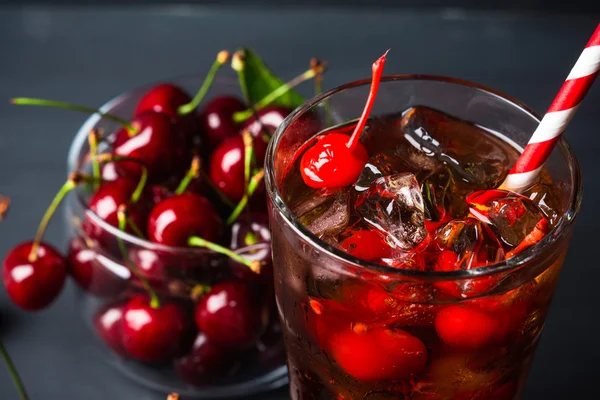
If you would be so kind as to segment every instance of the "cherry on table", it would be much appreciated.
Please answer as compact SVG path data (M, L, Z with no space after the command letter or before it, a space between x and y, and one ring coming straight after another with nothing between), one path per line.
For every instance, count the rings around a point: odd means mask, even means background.
M355 325L354 329L348 329L334 335L330 342L331 355L340 367L350 375L363 382L370 382L384 380L398 380L407 378L422 371L427 363L428 355L426 347L421 340L405 331L398 329L360 327Z
M21 308L28 311L36 311L44 308L51 304L58 296L62 290L66 279L67 267L65 258L52 246L43 242L39 243L34 259L30 257L34 242L24 242L13 248L6 256L3 263L3 282L9 296L14 303Z
M233 361L233 356L230 350L228 350L210 341L204 333L199 332L195 339L190 352L174 362L175 369L184 382L193 385L199 385L206 382L209 379L213 379L224 374Z
M147 168L149 180L153 182L161 181L172 174L187 161L185 144L181 136L177 134L169 117L165 114L150 111L139 114L130 123L136 130L135 134L122 127L116 134L112 149L113 155L133 158L141 162L125 161L117 161L117 171L121 175L137 181L142 176L142 164Z
M212 242L218 241L222 231L222 222L218 214L210 202L205 197L192 193L183 193L166 198L155 206L150 213L147 226L148 237L150 241L170 246L181 247L187 247L189 236L198 236Z
M245 164L244 166L245 154L244 141L241 135L236 135L226 139L216 148L211 157L209 169L209 174L210 178L217 188L231 200L236 203L240 201L245 192L245 183L244 176ZM266 152L267 144L262 138L255 138L253 142L256 165L260 167L264 162ZM264 188L264 184L259 187Z
M209 145L213 148L217 146L227 138L238 135L239 131L239 126L233 119L233 115L237 112L245 111L248 107L241 100L233 96L219 96L214 98L204 106L199 117L202 130Z
M216 284L211 290L198 304L195 311L195 318L198 328L212 341L224 347L238 349L243 349L252 346L261 332L263 325L261 310L261 306L247 285L233 281Z
M307 186L318 189L323 188L329 188L344 187L355 183L366 164L369 158L366 149L359 141L374 103L387 54L387 52L372 65L372 82L370 92L362 114L351 136L334 131L318 136L315 143L304 152L300 161L300 171L304 182Z
M254 115L242 124L241 130L249 131L254 137L258 137L264 134L272 135L287 116L290 114L291 110L285 107L272 105L263 108L257 111L255 115Z
M122 338L124 347L128 355L136 359L150 363L161 363L173 358L181 351L181 343L185 341L189 326L183 309L175 303L161 302L160 307L155 308L151 306L150 301L147 295L137 295L129 300L124 308L123 315Z
M114 296L122 292L126 288L130 272L127 268L101 255L94 249L88 247L82 238L77 237L71 240L67 257L67 262L69 275L73 278L80 287L89 293L99 297L109 297ZM115 269L119 269L119 274L116 273Z
M123 309L126 302L124 299L117 302L107 304L100 308L95 314L93 318L93 324L96 332L103 342L119 355L126 356L126 352L123 346L122 337L123 313Z

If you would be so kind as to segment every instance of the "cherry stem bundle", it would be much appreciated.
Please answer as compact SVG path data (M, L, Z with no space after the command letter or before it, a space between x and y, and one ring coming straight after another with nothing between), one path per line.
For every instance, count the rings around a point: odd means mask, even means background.
M188 240L188 245L192 246L205 248L221 254L225 255L234 260L248 267L254 272L258 274L260 273L260 262L256 260L252 261L247 259L231 250L227 248L206 240L200 237L196 236L191 236Z
M384 68L384 66L389 49L388 49L381 57L372 64L372 81L367 101L365 107L352 135L347 143L347 147L352 150L354 149L359 140L370 114L378 91L379 85Z
M103 118L114 122L124 127L131 135L135 135L138 130L129 122L112 114L107 113L97 109L65 102L50 100L34 98L21 97L11 99L11 103L17 105L42 106L58 108L81 112L88 114L98 114Z
M236 220L247 205L249 200L256 190L264 177L264 169L261 169L255 174L249 182L247 188L246 192L232 213L231 213L226 222L229 225L236 221Z
M3 359L9 372L9 373L21 400L29 400L25 387L11 358L4 346L0 340L0 355Z
M180 106L177 111L179 115L186 115L194 111L199 105L204 98L210 88L211 87L217 73L222 66L229 61L230 56L230 52L226 50L223 50L218 53L216 58L200 88L194 97L191 102Z
M28 258L31 263L37 260L39 247L49 222L58 207L68 192L75 188L82 179L82 176L75 171L63 185L55 196L45 213L38 227Z
M200 176L201 166L201 160L196 154L192 160L190 167L176 189L174 193L178 195L183 193L189 186L192 180L197 178Z
M119 236L117 236L118 245L126 265L136 276L141 282L150 297L150 306L153 308L160 308L160 302L156 292L152 287L147 279L139 270L135 264L130 259L123 239ZM125 232L128 220L127 209L126 205L121 205L117 211L118 223L118 227L121 232Z
M234 122L239 123L243 122L252 117L255 112L267 106L300 84L308 80L322 75L325 69L326 63L317 63L313 65L306 71L284 84L275 89L260 100L254 104L254 108L234 113L233 118Z

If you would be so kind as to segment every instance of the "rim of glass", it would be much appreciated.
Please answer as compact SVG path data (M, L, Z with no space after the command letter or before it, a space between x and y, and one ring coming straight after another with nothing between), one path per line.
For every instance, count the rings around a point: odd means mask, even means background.
M197 247L175 247L151 242L120 230L104 221L90 209L81 192L76 189L74 196L78 204L86 215L90 217L92 221L104 231L116 237L120 237L126 243L147 249L177 254L181 253L214 254L213 250ZM67 175L74 170L79 163L79 153L87 141L88 134L103 118L96 113L89 116L77 131L68 151L67 160ZM159 82L155 82L141 85L116 96L101 106L98 111L107 113L131 99L135 95L145 91L161 82L168 82L179 83L191 80L200 80L204 77L200 75L186 75ZM233 75L217 76L212 86L221 86L234 87L238 81ZM234 251L241 254L259 249L267 245L265 241L248 246L239 248Z
M570 180L572 184L568 204L565 211L556 225L541 241L509 259L471 270L447 271L423 271L400 269L373 263L354 257L322 241L305 228L293 214L283 200L276 182L274 168L275 153L282 137L289 125L314 106L326 99L342 91L371 84L371 78L348 83L331 89L309 100L290 114L277 129L268 146L265 163L265 182L268 195L273 205L289 226L304 240L327 255L348 265L398 277L415 278L424 278L436 280L469 278L494 274L514 270L528 264L542 251L546 249L564 236L575 219L581 204L583 191L580 167L570 146L563 136L558 143L558 148L568 162ZM380 82L409 81L431 81L444 82L466 87L493 95L526 113L539 123L541 119L539 114L521 101L501 92L470 81L435 75L413 74L396 74L382 77Z

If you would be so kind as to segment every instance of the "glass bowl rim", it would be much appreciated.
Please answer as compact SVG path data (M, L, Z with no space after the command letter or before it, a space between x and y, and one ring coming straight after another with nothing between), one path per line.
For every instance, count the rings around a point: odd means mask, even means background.
M569 202L565 211L556 225L541 241L510 258L490 265L469 270L447 271L426 271L399 269L366 261L352 256L322 241L305 228L293 214L281 197L275 176L275 153L282 137L289 125L310 109L324 100L346 90L371 84L371 78L345 83L312 98L292 112L277 129L268 146L265 161L265 182L268 195L274 209L300 238L329 257L360 270L389 275L395 278L422 279L436 281L466 279L513 271L532 262L538 255L569 233L568 229L575 220L581 205L583 190L580 167L572 149L562 135L557 145L568 164L571 186ZM470 81L443 76L423 74L394 74L381 77L381 83L401 81L429 82L448 83L483 92L496 97L525 113L539 123L541 118L537 112L521 101L500 91Z
M75 190L74 196L85 215L104 231L115 237L121 238L125 243L145 249L166 253L187 255L192 254L216 254L213 250L197 247L175 247L152 242L122 231L107 223L89 208L80 191ZM89 116L78 129L69 147L67 158L67 175L74 170L79 163L79 153L87 141L88 134L102 119L101 115L96 113ZM105 103L99 108L99 112L108 112L128 101L133 97L146 91L157 84L166 83L173 83L177 85L182 81L191 80L201 80L204 76L197 74L192 74L172 78L167 80L141 85L117 95ZM233 86L237 81L233 74L216 76L213 86ZM248 246L237 248L234 252L242 254L257 250L269 244L268 242L259 242ZM223 246L229 248L229 244Z

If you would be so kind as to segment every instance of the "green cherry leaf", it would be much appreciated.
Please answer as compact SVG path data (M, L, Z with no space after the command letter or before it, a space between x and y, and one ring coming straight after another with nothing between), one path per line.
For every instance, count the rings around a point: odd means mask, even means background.
M258 55L250 49L243 48L237 51L232 62L232 66L236 70L243 93L246 98L251 104L255 104L276 89L285 84L285 82L275 76ZM294 90L290 90L276 99L270 104L286 107L293 109L302 105L306 100Z

